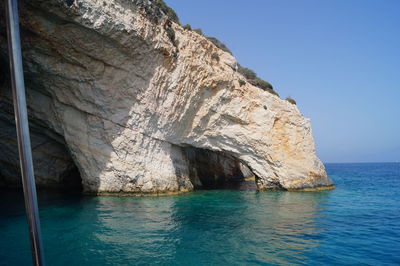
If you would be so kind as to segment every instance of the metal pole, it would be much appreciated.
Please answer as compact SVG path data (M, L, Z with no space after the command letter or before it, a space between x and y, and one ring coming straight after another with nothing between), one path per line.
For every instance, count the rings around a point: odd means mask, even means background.
M39 215L38 209L34 175L30 140L27 110L26 103L21 50L19 26L19 18L18 13L17 0L6 0L7 33L8 37L8 45L12 88L18 143L22 181L24 193L26 211L29 229L33 260L35 265L45 265L41 235Z

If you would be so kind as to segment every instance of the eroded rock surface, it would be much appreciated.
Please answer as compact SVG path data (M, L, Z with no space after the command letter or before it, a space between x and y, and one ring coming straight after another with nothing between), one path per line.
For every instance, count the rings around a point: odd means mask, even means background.
M218 48L204 37L192 31L186 30L169 20L148 0L112 0L108 1L86 0L65 1L59 0L31 0L21 2L20 14L28 102L31 116L40 123L40 127L61 137L80 172L85 191L95 193L159 193L190 191L194 188L193 161L187 155L187 148L207 150L225 156L242 165L243 175L249 170L255 175L258 189L300 189L332 186L323 165L316 156L309 120L303 117L296 106L246 82L237 71L237 63L234 57ZM5 59L6 53L6 36L3 16L1 18L0 53ZM208 156L212 166L218 156ZM0 13L5 11L1 2Z
M60 187L64 188L71 187L79 187L80 177L76 170L76 167L66 147L62 137L47 129L45 125L33 117L30 117L30 127L31 143L36 182L39 187ZM12 102L10 96L6 94L5 87L0 93L0 187L12 187L21 185L19 156L18 155L18 149Z

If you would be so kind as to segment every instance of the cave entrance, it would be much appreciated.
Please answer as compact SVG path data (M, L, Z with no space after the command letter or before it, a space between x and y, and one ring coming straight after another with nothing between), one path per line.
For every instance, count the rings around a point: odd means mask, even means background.
M207 190L216 189L241 190L247 190L256 191L257 189L255 181L256 177L252 171L243 163L238 159L233 156L226 153L191 147L184 147L183 150L189 163L189 178L193 185L195 190L203 189Z
M54 189L75 194L81 194L83 191L82 179L79 171L71 156L68 151L63 137L49 129L44 127L40 121L30 117L29 122L31 144L36 187L39 189ZM0 189L10 189L17 188L22 186L17 139L14 120L14 115L11 92L10 69L8 63L8 57L4 54L0 53Z
M83 190L82 179L79 171L77 167L74 165L71 169L65 173L59 185L59 187L63 190L73 194L82 194Z
M9 80L9 69L8 62L9 61L5 60L4 56L0 54L0 92L3 90L6 85L6 84Z
M66 171L59 176L56 180L46 179L39 175L35 175L36 186L38 190L56 190L61 192L65 192L69 194L83 194L83 188L81 176L76 166L73 166L71 169ZM14 189L18 188L22 186L19 169L14 166L7 165L5 168L3 164L5 162L0 160L0 179L0 189L6 190L9 189ZM6 170L6 167L11 168Z

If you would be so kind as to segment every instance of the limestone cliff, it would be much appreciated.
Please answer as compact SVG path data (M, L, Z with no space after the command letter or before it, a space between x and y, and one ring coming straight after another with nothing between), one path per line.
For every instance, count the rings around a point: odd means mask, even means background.
M309 120L302 116L296 106L247 82L237 71L237 62L232 55L219 49L206 38L171 21L149 0L77 0L73 1L55 0L31 0L21 2L20 11L25 73L30 117L32 124L33 138L46 145L34 149L39 184L57 183L76 165L79 170L85 192L97 193L155 193L189 191L211 180L218 182L225 179L255 175L258 189L299 189L329 187L333 184L327 176L323 165L316 156ZM9 86L6 80L0 88L0 167L0 179L4 183L18 175L7 170L16 165L15 155L10 155L13 142L10 130L12 123ZM3 15L0 17L0 54L3 66L6 61L6 35ZM0 12L4 15L4 5L0 3ZM208 180L204 175L213 175Z

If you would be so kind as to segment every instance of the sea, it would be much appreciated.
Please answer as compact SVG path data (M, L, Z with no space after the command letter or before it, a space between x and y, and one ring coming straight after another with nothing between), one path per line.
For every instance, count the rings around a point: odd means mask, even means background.
M326 164L327 173L336 185L336 190L309 192L214 190L204 190L176 196L148 197L118 197L102 196L96 197L58 191L38 191L43 243L47 265L338 265L400 265L400 163L348 163L344 164ZM32 262L22 190L0 191L0 265L31 265Z

